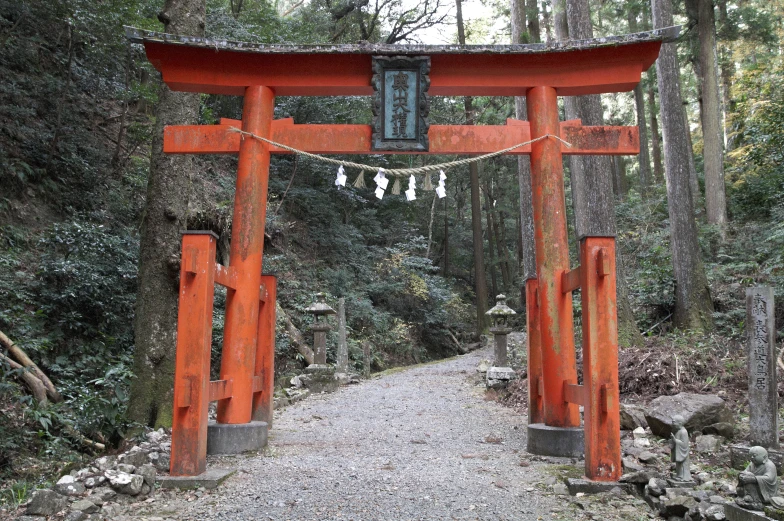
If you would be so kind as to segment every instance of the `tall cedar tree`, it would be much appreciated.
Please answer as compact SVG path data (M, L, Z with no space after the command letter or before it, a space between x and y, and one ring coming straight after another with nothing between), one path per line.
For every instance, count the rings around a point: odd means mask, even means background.
M705 270L701 259L689 180L689 142L685 122L680 85L680 72L674 43L664 43L657 61L657 77L660 99L670 230L670 240L676 284L676 298L674 320L676 326L687 329L708 330L712 328L712 316L713 308ZM673 25L672 0L652 0L654 28L664 28Z
M720 97L719 93L715 27L715 14L712 0L687 0L687 9L693 21L697 23L698 35L697 71L699 80L701 98L700 107L703 138L703 148L705 191L705 205L707 222L717 226L724 237L727 218L726 205L726 197L723 162L723 130Z
M144 218L141 230L137 295L134 328L135 339L134 370L136 377L132 385L129 412L130 418L140 424L155 427L172 425L172 396L177 324L180 231L186 228L189 186L194 167L192 156L163 154L163 126L194 124L198 119L200 94L173 92L161 82L154 130ZM167 0L157 18L163 23L165 32L177 35L203 36L205 31L206 0Z
M520 214L520 265L523 281L536 276L536 271L533 216L530 155L518 155L519 210ZM511 44L528 43L540 43L538 15L536 1L526 4L524 0L511 0ZM516 96L515 101L515 115L518 120L527 120L526 96ZM521 294L521 302L525 302L525 289L524 285L520 288ZM526 24L528 30L526 34Z
M594 235L599 236L614 236L616 232L613 190L613 162L611 156L572 156L570 161L573 204L575 216L575 230L578 237ZM623 258L618 247L616 265L617 271L618 337L620 346L638 345L643 341L637 325L629 300L627 283L625 279ZM566 0L566 21L568 37L574 39L586 39L593 38L593 33L588 0ZM566 104L567 118L580 118L584 125L603 125L603 110L600 95L592 95L568 99ZM558 7L556 14L556 33L561 40L564 35L563 7L561 2L555 2Z
M480 189L478 164L474 162L469 165L471 189L471 204L473 248L477 317L477 330L481 335L489 326L488 318L485 314L488 308L488 297L485 271ZM462 0L456 0L456 12L458 35L458 41L460 45L465 45L465 34L462 13ZM466 125L474 124L473 98L467 95L464 99Z
M639 131L640 143L639 166L639 177L640 193L643 198L646 198L651 182L651 172L647 123L645 115L645 104L642 80L634 89L636 115ZM639 13L639 7L633 5L629 7L628 17L629 33L635 33L639 31L637 17Z

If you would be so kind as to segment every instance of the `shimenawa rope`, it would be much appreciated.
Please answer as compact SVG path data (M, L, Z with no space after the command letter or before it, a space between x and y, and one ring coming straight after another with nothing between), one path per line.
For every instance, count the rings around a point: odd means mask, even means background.
M548 138L554 138L568 147L573 146L561 138L552 134L547 134L532 140L517 144L511 147L484 155L466 158L450 162L413 168L393 169L384 169L384 174L394 177L403 177L415 174L426 173L468 164L502 155L516 149L539 141ZM228 130L241 134L243 138L247 136L288 151L323 162L354 168L364 171L377 171L380 167L334 159L303 151L268 139L232 126Z

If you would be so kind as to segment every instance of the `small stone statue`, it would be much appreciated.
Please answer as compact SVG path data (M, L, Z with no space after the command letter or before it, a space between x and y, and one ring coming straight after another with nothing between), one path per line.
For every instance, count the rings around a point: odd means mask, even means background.
M776 497L779 481L775 464L769 459L766 449L760 446L754 446L749 449L750 462L744 471L738 475L738 497L735 502L741 507L752 510L763 510L765 505L772 505L778 508L784 508L784 498Z
M688 433L684 426L684 418L680 415L676 415L672 417L672 433L669 442L671 453L671 461L675 462L675 470L672 476L672 481L685 482L691 482L689 450L690 452L690 442Z

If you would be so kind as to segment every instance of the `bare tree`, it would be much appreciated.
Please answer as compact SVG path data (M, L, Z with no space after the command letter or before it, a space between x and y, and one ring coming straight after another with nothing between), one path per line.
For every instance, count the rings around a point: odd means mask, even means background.
M713 308L708 284L700 254L688 172L689 150L688 132L682 112L682 97L680 89L680 72L674 43L664 43L657 61L657 76L660 98L670 230L670 239L676 285L676 297L674 320L676 326L689 329L706 330L712 328L712 316ZM654 28L664 28L673 25L671 0L652 0Z
M448 19L449 15L443 0L425 0L411 7L404 7L401 0L376 0L371 4L371 0L351 0L343 4L333 6L328 3L332 20L337 24L332 36L333 42L341 39L349 29L350 24L355 21L359 37L362 41L390 44L415 40L415 35L418 31L444 23ZM382 23L390 26L388 32L383 32Z

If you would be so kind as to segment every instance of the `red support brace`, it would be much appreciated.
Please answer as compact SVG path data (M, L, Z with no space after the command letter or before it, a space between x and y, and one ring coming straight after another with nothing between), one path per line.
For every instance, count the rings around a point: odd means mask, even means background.
M211 390L210 377L210 357L215 270L216 236L210 232L186 232L182 239L182 257L180 275L180 288L175 369L174 404L170 472L174 476L189 476L202 474L206 469L207 423Z
M585 441L585 458L586 478L599 481L617 481L621 475L618 363L617 317L615 267L615 240L611 237L584 237L580 242L582 322L583 344L583 369Z
M527 323L528 355L527 359L528 365L529 416L529 424L544 423L543 398L540 388L543 384L542 380L543 376L540 330L538 296L538 281L534 278L526 280L526 309Z
M263 421L268 423L268 428L272 428L273 418L274 366L275 347L276 305L277 281L275 275L261 275L262 288L260 297L261 303L258 320L257 344L254 375L259 381L259 390L254 389L252 416L253 421Z

